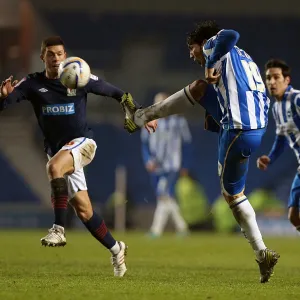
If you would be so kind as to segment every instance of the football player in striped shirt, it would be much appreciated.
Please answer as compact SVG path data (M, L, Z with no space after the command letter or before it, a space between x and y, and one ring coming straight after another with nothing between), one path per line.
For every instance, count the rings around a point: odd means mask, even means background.
M209 102L218 103L219 110L216 121L220 124L218 155L218 168L222 192L245 236L255 253L260 272L260 279L261 283L268 282L273 273L273 269L278 260L279 256L276 252L267 248L264 243L257 223L255 213L244 192L250 156L260 146L268 121L269 100L266 94L265 86L257 66L250 56L243 50L236 46L239 36L238 32L231 30L220 30L217 24L213 21L203 21L188 36L187 41L191 58L205 68L205 76L206 82L199 80L172 95L162 103L153 105L148 108L136 110L132 109L133 105L127 105L127 121L131 126L127 126L132 129L132 123L140 127L150 120L181 112L188 103L200 102L206 109ZM210 90L206 91L207 83L214 85L215 95ZM207 98L203 104L202 97Z
M273 115L276 125L276 134L273 146L269 154L261 156L257 161L257 167L262 170L267 170L268 166L274 163L278 157L282 154L288 144L295 154L299 165L300 165L300 98L300 91L295 89L290 85L291 79L291 73L290 68L284 61L277 59L271 59L265 64L266 84L269 92L275 101L272 108ZM300 232L299 204L300 198L300 176L299 174L300 168L299 166L294 179L291 188L288 206L288 217L292 225Z
M176 115L171 116L158 120L158 126L155 134L150 135L144 127L141 132L142 152L145 167L150 176L155 192L157 203L150 232L151 237L160 237L167 223L169 217L171 217L179 236L185 236L188 232L187 225L180 212L180 209L177 203L175 193L175 186L180 175L186 175L188 172L189 163L191 159L191 148L192 136L187 121L183 116ZM154 103L158 103L165 100L169 95L166 93L162 92L155 95L154 99Z

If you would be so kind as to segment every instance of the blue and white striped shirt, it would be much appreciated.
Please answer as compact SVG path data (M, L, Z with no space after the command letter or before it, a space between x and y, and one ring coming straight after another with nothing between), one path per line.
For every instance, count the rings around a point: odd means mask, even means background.
M282 100L280 101L275 101L275 102L272 108L273 115L276 125L276 138L272 149L269 155L271 162L274 162L278 156L282 153L287 143L294 151L299 164L300 166L300 91L292 88L292 86L289 86L286 91Z
M168 172L176 172L183 168L188 168L189 161L191 157L191 143L192 139L188 124L185 118L177 115L173 115L166 118L158 119L158 126L155 133L149 134L144 127L141 132L142 150L143 159L145 164L151 160L157 164L158 168L155 172L158 174Z
M205 44L203 48L204 55L206 59L206 67L210 68L214 67L221 75L219 82L214 85L218 98L222 115L221 122L223 128L230 129L239 129L246 130L263 128L267 126L268 120L269 100L266 94L266 89L258 68L252 59L246 52L235 45L239 37L238 33L232 30L222 30L216 35L209 39Z

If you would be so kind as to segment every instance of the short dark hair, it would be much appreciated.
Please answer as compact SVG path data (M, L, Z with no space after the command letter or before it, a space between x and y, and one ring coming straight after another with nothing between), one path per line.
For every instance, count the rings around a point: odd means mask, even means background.
M41 46L41 54L43 55L47 47L52 46L62 45L65 49L65 45L64 42L60 36L50 36L43 40Z
M187 38L187 43L188 45L195 44L195 43L201 45L204 40L207 40L216 35L220 30L220 29L216 21L212 20L208 20L196 24L196 27L192 32L188 33Z
M265 73L268 69L273 68L280 68L282 71L283 76L286 77L288 76L291 77L291 69L287 64L286 62L280 59L269 59L265 65Z

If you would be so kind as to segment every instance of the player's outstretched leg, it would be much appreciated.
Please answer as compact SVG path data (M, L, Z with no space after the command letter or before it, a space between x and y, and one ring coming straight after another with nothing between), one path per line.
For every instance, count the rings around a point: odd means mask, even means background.
M113 266L114 272L114 276L120 277L124 276L127 270L126 262L125 261L127 253L127 246L124 242L115 240L108 229L103 219L97 213L93 211L91 203L88 194L86 190L77 192L73 198L71 199L70 203L74 208L77 215L85 226L94 237L97 240L105 247L110 251L111 255L111 262Z
M147 123L154 120L176 114L183 113L186 109L192 105L196 102L191 94L189 86L188 86L183 89L170 96L163 101L154 104L150 106L143 109L134 104L133 99L129 97L124 97L122 100L121 104L125 113L125 121L124 128L129 132L133 132L144 126ZM202 85L198 85L198 89L200 88L200 93L198 90L198 95L203 94L205 90L206 86Z

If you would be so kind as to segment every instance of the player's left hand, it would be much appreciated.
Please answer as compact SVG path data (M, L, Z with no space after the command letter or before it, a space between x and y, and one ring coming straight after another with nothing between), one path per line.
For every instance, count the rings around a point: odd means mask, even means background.
M149 133L155 132L158 125L157 121L156 120L152 120L154 121L151 121L146 124L145 123L145 128L148 132Z
M214 84L218 83L219 80L221 75L220 73L216 72L214 68L207 68L206 66L205 71L205 77L206 81L210 84Z

